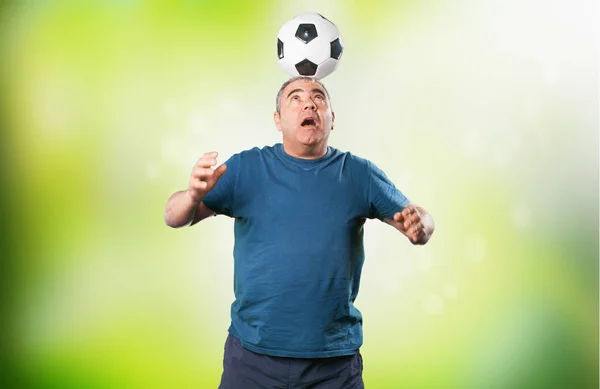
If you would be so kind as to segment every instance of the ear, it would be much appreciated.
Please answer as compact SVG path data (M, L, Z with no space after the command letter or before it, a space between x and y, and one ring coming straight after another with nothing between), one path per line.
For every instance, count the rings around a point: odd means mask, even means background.
M281 129L280 116L278 112L274 112L274 121L276 126L278 130L278 131L282 131Z
M332 116L331 131L335 130L334 129L334 127L335 115L333 111L332 110Z

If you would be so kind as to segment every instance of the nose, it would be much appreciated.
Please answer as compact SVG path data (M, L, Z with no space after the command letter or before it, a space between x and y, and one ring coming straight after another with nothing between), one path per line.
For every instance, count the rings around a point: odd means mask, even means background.
M304 103L303 110L316 110L317 107L313 100L311 98L307 98Z

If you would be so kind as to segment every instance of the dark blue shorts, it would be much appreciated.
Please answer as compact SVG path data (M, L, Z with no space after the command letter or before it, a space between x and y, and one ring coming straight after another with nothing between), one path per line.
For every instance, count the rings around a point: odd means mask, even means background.
M276 357L255 353L244 348L239 339L229 334L225 342L223 370L219 389L365 389L362 377L363 364L360 352L352 355L324 358L298 358Z

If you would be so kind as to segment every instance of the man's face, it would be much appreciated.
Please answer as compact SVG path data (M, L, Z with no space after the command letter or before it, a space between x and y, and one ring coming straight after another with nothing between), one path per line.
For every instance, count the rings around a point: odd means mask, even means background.
M278 130L282 131L284 142L292 146L313 146L327 141L330 132L333 128L334 116L325 92L322 86L316 82L300 79L289 84L283 91L280 102L280 113L275 112L274 119Z

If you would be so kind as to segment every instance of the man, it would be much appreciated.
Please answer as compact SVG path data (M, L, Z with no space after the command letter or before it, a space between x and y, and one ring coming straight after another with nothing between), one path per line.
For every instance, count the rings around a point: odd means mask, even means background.
M222 214L235 219L234 276L235 300L231 307L231 324L225 346L221 389L286 388L344 389L363 388L362 361L359 348L362 344L362 315L353 305L357 295L364 258L363 226L367 218L377 218L396 228L414 244L426 244L435 229L433 219L426 210L411 203L388 179L384 173L369 161L327 146L329 134L335 127L328 92L322 83L307 77L296 77L285 82L277 94L274 121L283 138L283 143L261 149L255 148L236 154L215 170L217 152L206 153L193 168L187 190L174 193L168 200L165 213L165 224L175 227L195 224L211 215Z

